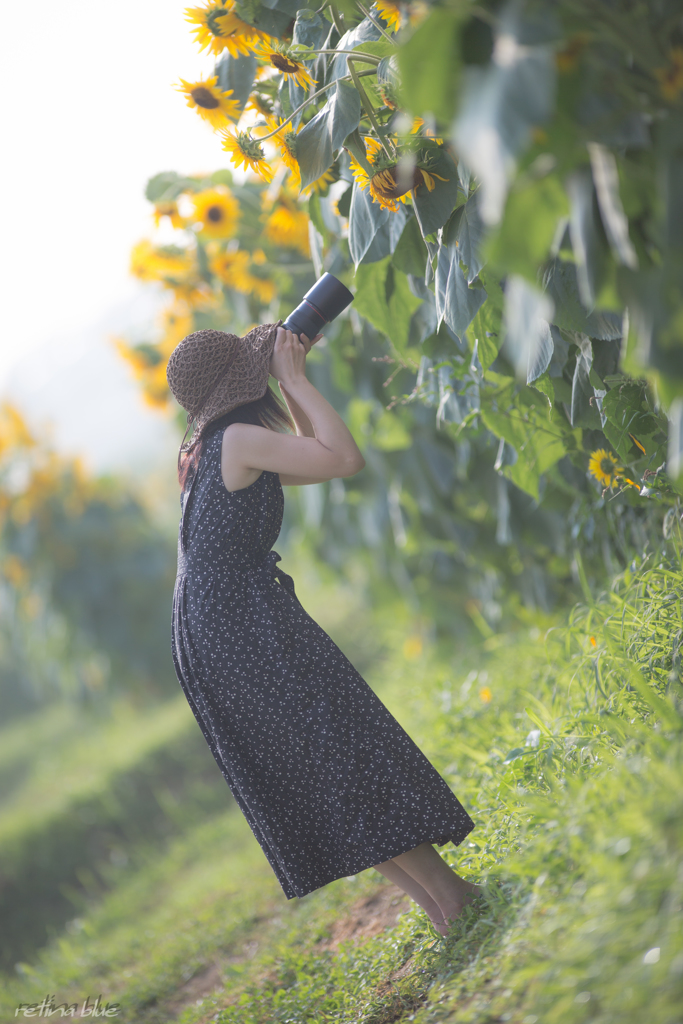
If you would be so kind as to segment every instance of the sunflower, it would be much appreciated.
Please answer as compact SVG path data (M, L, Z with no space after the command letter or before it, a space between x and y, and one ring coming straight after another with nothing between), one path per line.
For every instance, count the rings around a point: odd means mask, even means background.
M230 99L234 90L222 91L217 87L217 76L213 76L205 81L201 79L193 84L180 78L180 85L175 87L186 96L188 107L195 108L200 116L215 128L221 127L228 121L238 121L240 113L238 100Z
M163 336L158 348L166 360L183 338L192 332L193 326L192 316L189 306L183 302L174 301L170 306L163 310L160 319L160 324Z
M191 274L183 279L167 282L168 286L172 289L177 300L185 302L193 309L200 309L207 310L215 308L217 304L216 297L206 283L196 275Z
M301 188L301 177L299 164L296 157L296 136L302 125L295 129L288 124L285 129L272 137L283 162L289 170L291 175L291 184L297 188ZM272 117L268 122L269 131L275 131L281 123Z
M351 154L350 161L350 168L359 187L365 191L369 191L374 201L378 202L381 207L394 211L398 209L397 201L407 202L407 193L413 186L412 181L400 194L397 185L397 169L395 163L382 167L382 147L378 140L368 137L365 141L367 159L374 172L371 176Z
M234 233L239 217L239 205L234 196L225 188L218 187L197 193L193 196L194 214L193 219L201 224L201 234L208 238L214 239L231 237Z
M249 294L252 289L252 278L249 272L250 262L249 252L238 250L234 252L220 251L209 262L210 269L222 283L244 294Z
M258 300L263 305L269 305L274 299L276 292L276 285L274 281L268 278L251 275L251 292Z
M305 64L301 61L290 55L287 45L271 41L263 41L254 48L254 54L261 59L268 62L284 75L293 77L301 87L306 88L316 83Z
M435 189L435 179L443 181L447 181L450 180L432 171L430 172L423 168L417 167L414 173L422 179L421 181L417 181L413 187L416 188L421 184L426 185L428 191L431 192Z
M252 110L268 119L273 116L273 104L270 96L266 94L258 92L254 92L249 97L245 110Z
M201 49L207 49L216 55L227 49L233 58L249 55L254 44L259 40L266 37L263 33L240 19L234 12L234 0L206 0L204 6L186 9L187 20L197 26L192 31Z
M675 100L679 94L683 91L683 47L675 47L670 52L669 56L670 62L668 67L655 69L654 73L660 83L660 90L664 98L670 100Z
M309 219L307 214L294 203L281 200L278 205L268 216L265 226L265 233L268 240L274 244L283 247L296 249L306 256L310 256L309 235Z
M619 465L618 461L613 454L603 449L598 449L591 454L589 462L589 473L605 487L612 487L619 479L623 474L623 468Z
M192 263L185 252L174 247L156 247L148 240L142 240L134 246L131 252L130 270L133 275L144 281L174 280L185 277L192 270Z
M272 180L273 170L267 159L259 142L251 137L248 132L234 131L226 129L220 133L222 137L222 148L231 154L231 161L238 168L243 165L245 169L251 168L257 175L267 182Z
M318 178L305 188L303 190L304 195L309 194L309 196L312 192L321 193L325 192L330 184L336 180L335 175L332 169L328 169Z
M167 359L159 346L148 343L130 346L124 339L114 339L114 344L120 356L129 364L136 380L140 381L143 400L149 405L157 409L165 409L170 402L170 394L166 377L166 369Z
M435 180L448 181L444 177L417 165L406 175L402 175L397 162L389 162L384 155L380 142L373 138L366 138L366 156L373 173L369 174L351 154L350 157L350 168L359 187L365 191L369 191L373 199L384 208L394 211L398 209L397 202L407 202L409 192L424 184L430 193L435 187Z
M375 0L374 7L379 13L391 31L396 32L400 28L402 20L402 15L398 5L387 0Z
M174 228L182 228L185 222L179 213L176 201L168 201L166 202L159 202L155 204L153 217L156 225L158 227L163 217L168 217L171 223Z

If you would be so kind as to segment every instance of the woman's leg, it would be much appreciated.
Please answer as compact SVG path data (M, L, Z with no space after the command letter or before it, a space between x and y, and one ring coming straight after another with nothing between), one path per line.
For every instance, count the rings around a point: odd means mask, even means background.
M448 925L452 923L466 905L481 891L479 887L463 879L452 870L430 843L424 843L412 850L393 858L393 863L399 867L426 891L431 898L438 906L444 921L445 929L442 933L447 934Z
M408 896L422 907L428 915L436 927L443 925L443 916L438 905L424 888L392 860L375 865L375 870L381 873L390 881L405 892Z

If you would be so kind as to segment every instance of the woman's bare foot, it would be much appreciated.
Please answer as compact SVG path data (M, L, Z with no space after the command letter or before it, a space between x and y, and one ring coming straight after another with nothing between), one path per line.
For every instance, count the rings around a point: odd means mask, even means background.
M390 881L403 891L423 908L434 925L443 924L443 916L440 908L436 902L423 887L397 865L392 859L381 864L375 866L375 870L381 873Z
M466 906L470 905L477 897L483 894L483 888L456 876L459 883L457 891L452 896L439 899L438 904L443 916L443 923L445 930L441 934L448 934L453 925Z
M431 844L423 843L418 847L393 859L393 863L397 865L419 885L437 905L442 921L433 912L428 914L439 934L447 935L454 922L466 906L482 892L480 887L460 877L441 857Z

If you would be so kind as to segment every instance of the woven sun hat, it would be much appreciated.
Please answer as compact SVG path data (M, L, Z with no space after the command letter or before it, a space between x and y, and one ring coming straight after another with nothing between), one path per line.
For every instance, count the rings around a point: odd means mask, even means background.
M188 413L188 429L193 428L192 440L185 445L185 437L181 445L181 451L190 449L199 439L209 423L235 408L263 397L268 387L269 367L279 323L259 325L242 337L212 329L196 331L183 339L171 354L167 367L167 378L170 389L179 404Z

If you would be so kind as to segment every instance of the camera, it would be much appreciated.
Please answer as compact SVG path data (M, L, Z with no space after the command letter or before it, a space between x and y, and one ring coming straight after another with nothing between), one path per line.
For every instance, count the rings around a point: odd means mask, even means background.
M353 300L353 295L333 274L325 273L306 293L302 301L284 322L283 327L298 335L304 334L310 341L321 331L325 324L335 319Z

